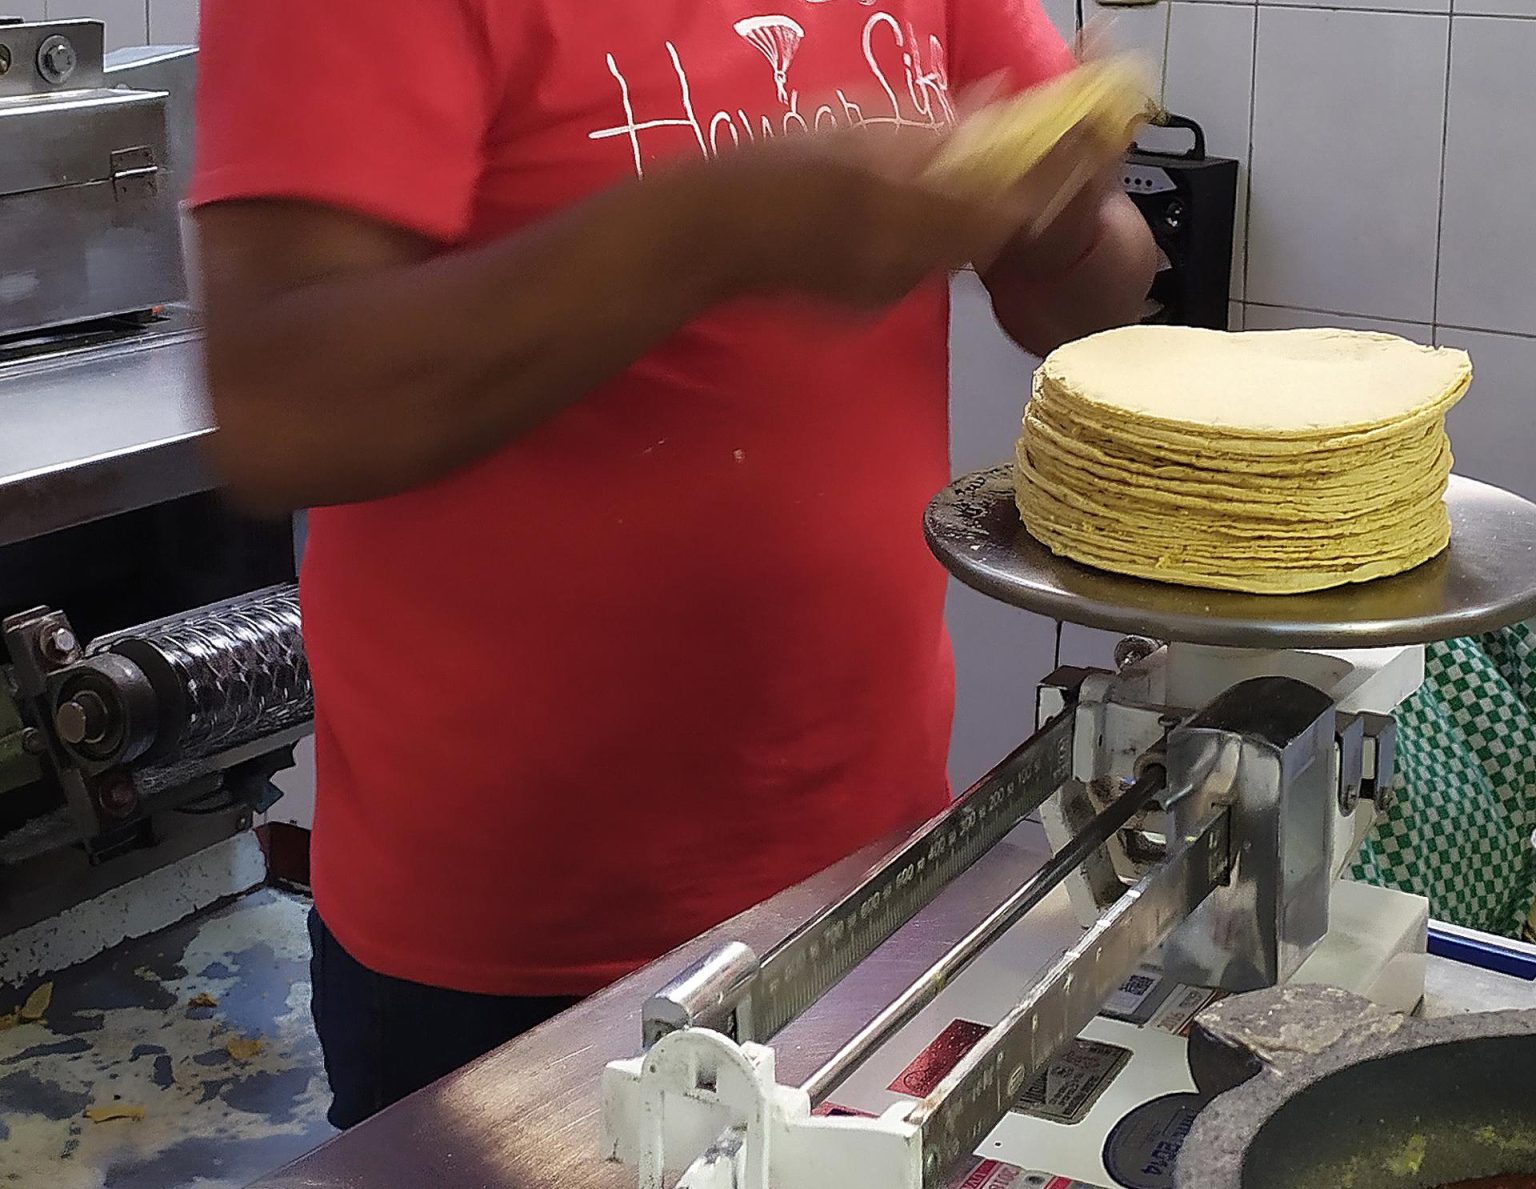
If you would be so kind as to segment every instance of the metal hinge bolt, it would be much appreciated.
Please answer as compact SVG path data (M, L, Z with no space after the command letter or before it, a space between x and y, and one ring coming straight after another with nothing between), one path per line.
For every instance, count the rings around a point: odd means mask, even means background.
M77 638L69 628L64 626L55 626L44 631L39 640L40 649L46 660L55 663L65 663L75 658L78 652L79 646Z
M78 64L78 56L72 43L63 36L55 35L46 39L40 47L37 56L37 68L42 77L51 84L59 85L67 81L74 73Z
M1114 660L1117 670L1122 671L1141 662L1156 653L1162 645L1159 641L1144 637L1131 636L1122 639L1115 645Z

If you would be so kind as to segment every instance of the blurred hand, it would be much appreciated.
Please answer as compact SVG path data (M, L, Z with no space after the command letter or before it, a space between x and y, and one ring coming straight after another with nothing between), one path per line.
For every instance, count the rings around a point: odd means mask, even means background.
M735 288L751 293L792 293L861 309L879 309L894 304L930 278L975 262L989 262L1028 224L1037 195L1023 191L1003 201L949 193L922 178L924 166L942 143L939 133L881 128L785 138L738 149L712 164L692 170L692 202L706 206L704 217L715 226L715 242L724 247Z

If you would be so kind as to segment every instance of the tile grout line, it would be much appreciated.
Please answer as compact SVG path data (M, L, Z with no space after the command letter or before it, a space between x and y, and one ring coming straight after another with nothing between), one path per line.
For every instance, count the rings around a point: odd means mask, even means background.
M1243 256L1241 300L1246 304L1250 295L1252 248L1255 128L1257 109L1257 70L1261 16L1259 9L1254 6L1252 27L1253 41L1250 65L1249 94L1250 106L1247 151L1244 169L1243 204ZM1246 328L1246 310L1243 324Z
M1432 296L1432 324L1438 329L1440 313L1440 288L1442 273L1445 210L1452 75L1453 69L1455 19L1454 14L1447 22L1446 62L1442 116L1442 137L1437 215L1437 228L1434 263L1434 280Z
M1340 12L1363 12L1393 15L1440 16L1484 20L1536 20L1536 13L1458 11L1454 9L1397 8L1387 4L1368 3L1352 4L1339 0L1329 3L1310 3L1305 0L1187 0L1185 2L1228 7L1256 8L1281 8L1297 10Z
M1453 324L1438 324L1435 329L1466 333L1487 335L1494 337L1506 338L1536 344L1536 334L1530 334L1526 333L1485 328L1461 326Z
M1317 315L1321 317L1346 318L1403 325L1431 329L1435 331L1446 330L1511 339L1536 344L1536 333L1532 333L1491 328L1438 323L1434 324L1410 319L1324 310L1305 306L1249 301L1245 301L1238 304L1260 310L1281 311Z
M1293 311L1320 315L1325 317L1350 318L1381 322L1389 322L1420 327L1432 327L1434 323L1414 319L1366 314L1349 313L1344 311L1321 309L1313 307L1254 301L1244 303L1263 309Z
M1444 11L1376 6L1328 4L1290 3L1263 2L1259 8L1278 9L1294 12L1309 12L1408 16L1449 19L1452 14L1449 9Z

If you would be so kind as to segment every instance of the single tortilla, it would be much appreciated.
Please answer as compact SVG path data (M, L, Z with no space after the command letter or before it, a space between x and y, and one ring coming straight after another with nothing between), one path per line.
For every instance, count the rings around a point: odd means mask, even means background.
M119 1103L89 1107L83 1112L85 1118L95 1123L100 1123L119 1120L141 1121L145 1119L147 1112L144 1106Z
M1471 383L1471 363L1465 352L1419 345L1393 335L1331 329L1312 329L1234 333L1198 328L1146 325L1119 328L1065 345L1042 365L1040 386L1057 390L1074 405L1077 415L1119 436L1127 419L1156 441L1187 442L1193 449L1216 440L1233 452L1306 449L1348 450L1445 414Z
M1046 158L1068 133L1080 125L1112 152L1127 148L1152 111L1150 77L1140 58L1132 55L1118 55L1085 63L1055 79L1016 96L991 104L961 122L929 167L929 177L948 185L981 195L1003 195Z
M37 987L28 997L18 1012L20 1020L24 1022L41 1021L50 1006L55 986L51 980Z

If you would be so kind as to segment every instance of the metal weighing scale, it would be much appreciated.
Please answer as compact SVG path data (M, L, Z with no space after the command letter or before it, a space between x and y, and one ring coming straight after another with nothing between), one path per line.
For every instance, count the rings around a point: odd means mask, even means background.
M1199 1011L1227 996L1279 985L1340 987L1390 1013L1536 1004L1525 984L1430 959L1427 903L1421 898L1340 878L1392 787L1395 708L1423 682L1425 642L1490 631L1536 615L1536 505L1460 476L1449 487L1453 542L1438 559L1396 578L1304 596L1253 596L1169 586L1092 571L1049 554L1020 525L1008 469L962 477L934 499L924 522L931 549L962 583L1027 611L1143 639L1117 672L1059 670L1040 685L1033 738L857 886L761 956L742 944L721 944L644 1003L644 1055L610 1065L605 1081L605 1120L614 1155L637 1170L641 1189L941 1189L944 1185L1172 1188L1181 1141L1213 1094L1192 1076L1187 1041ZM884 963L882 945L998 849L1017 858L1015 876L962 939L924 965L908 963L887 1004L804 1079L779 1080L775 1036L863 967ZM1037 809L1050 847L1029 859ZM1487 941L1517 967L1531 955Z
M1423 679L1423 642L1495 628L1536 614L1536 506L1468 479L1451 483L1452 545L1442 557L1401 578L1317 595L1261 599L1180 589L1098 574L1051 557L1020 530L1006 471L964 477L937 497L926 518L933 551L962 581L1031 612L1148 638L1116 672L1060 670L1040 682L1031 736L942 815L911 836L891 839L742 914L522 1038L402 1102L260 1184L270 1189L336 1189L360 1185L558 1186L562 1189L1072 1189L1257 1189L1241 1179L1190 1181L1176 1165L1183 1140L1260 1079L1219 1097L1190 1071L1206 1025L1189 1033L1197 1013L1207 1021L1262 994L1349 994L1346 1022L1419 1009L1428 1027L1467 1028L1446 1014L1536 1005L1536 950L1428 923L1424 900L1338 878L1392 783L1393 710ZM1356 1095L1330 1119L1370 1115Z

